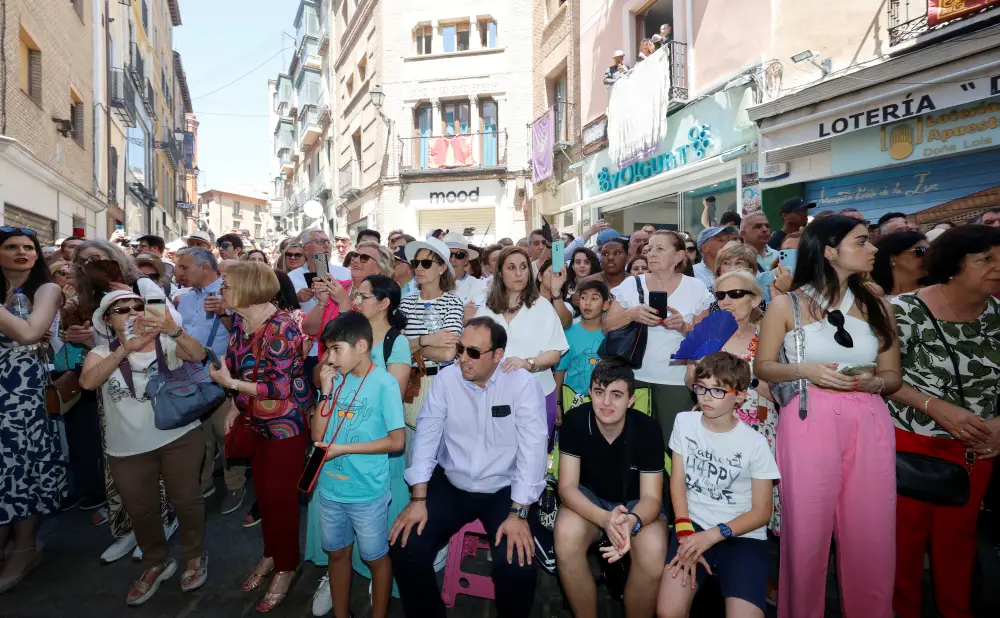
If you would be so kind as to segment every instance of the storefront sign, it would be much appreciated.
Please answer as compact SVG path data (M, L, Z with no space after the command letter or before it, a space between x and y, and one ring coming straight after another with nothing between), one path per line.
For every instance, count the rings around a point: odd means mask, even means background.
M707 151L715 145L709 125L695 125L689 129L687 135L689 143L682 145L670 152L659 154L649 159L638 161L620 169L612 174L606 166L598 173L597 178L601 192L605 192L625 186L654 176L662 172L671 170L704 157Z
M839 174L875 168L902 162L910 162L992 147L1000 144L1000 98L993 98L976 103L931 113L834 139L831 148L831 172Z
M484 181L456 181L446 182L416 183L409 185L404 195L404 205L409 208L437 210L468 207L483 207L498 206L505 194L503 185L498 182Z
M924 94L917 102L912 98L907 97L898 102L889 103L882 106L860 111L849 115L836 118L831 121L819 123L819 139L843 133L849 130L853 131L912 116L937 109L930 95Z
M781 163L770 163L765 165L763 169L759 174L759 178L760 182L772 182L786 177L790 175L790 164L786 162Z
M429 197L430 204L453 203L478 203L480 192L478 185L476 188L468 191L463 190L459 191L431 191Z
M1000 0L928 0L927 11L927 23L930 28L970 15L981 10L990 5L1000 4Z

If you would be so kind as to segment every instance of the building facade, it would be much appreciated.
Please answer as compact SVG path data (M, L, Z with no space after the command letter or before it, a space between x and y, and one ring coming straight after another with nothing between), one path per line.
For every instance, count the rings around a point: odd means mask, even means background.
M269 201L267 193L248 190L240 190L208 189L200 194L198 207L200 220L199 229L209 230L214 238L233 232L239 233L245 238L251 238L259 244L271 233L275 225L270 212Z

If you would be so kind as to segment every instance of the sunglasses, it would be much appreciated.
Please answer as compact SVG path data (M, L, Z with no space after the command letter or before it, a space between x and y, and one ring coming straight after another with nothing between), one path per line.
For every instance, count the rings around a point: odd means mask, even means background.
M464 353L468 355L471 360L479 360L483 354L492 351L496 348L492 348L485 350L481 350L475 347L467 347L460 343L455 343L458 358Z
M0 227L0 232L5 233L19 232L24 235L33 237L37 235L35 231L27 228L20 228L8 226L3 226L5 227Z
M413 269L422 268L426 270L431 268L433 265L442 263L436 259L410 259L410 264Z
M230 249L233 247L233 243L228 242L217 243L217 247L221 249Z
M916 257L921 258L927 253L928 249L927 247L915 247L909 250L912 251Z
M834 339L836 343L846 348L853 348L853 339L849 332L844 328L845 322L845 315L839 310L831 310L827 316L827 321L836 328Z
M93 254L86 258L78 258L74 263L81 264L89 264L100 261L105 260L105 258L98 254Z
M118 305L110 309L110 313L117 315L125 315L131 312L141 313L144 312L145 306L142 302L130 305Z
M719 291L714 292L714 296L716 297L717 301L721 301L727 297L734 300L738 300L754 293L748 290L736 289L737 290Z
M732 389L712 388L706 387L700 384L696 384L692 387L695 394L699 396L704 396L707 392L712 398L720 400L724 399L727 394L740 392Z
M467 258L468 257L468 253L464 251L452 251L451 256L457 260L463 260Z
M697 252L697 248L696 247L692 245L693 246L687 246L686 249L687 252L695 253Z
M303 259L305 258L305 254L303 253L285 253L285 258L288 259Z
M359 260L362 264L366 264L370 261L374 259L374 257L364 254L359 253L352 256L352 261L355 259Z
M72 273L72 271L67 269L60 269L53 274L56 276L70 276Z

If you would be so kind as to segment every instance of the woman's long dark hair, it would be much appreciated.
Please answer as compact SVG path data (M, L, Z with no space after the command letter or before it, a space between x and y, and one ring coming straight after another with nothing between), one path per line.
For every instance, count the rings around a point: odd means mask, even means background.
M600 259L594 251L585 247L577 247L572 253L569 261L565 288L567 292L574 291L578 285L577 276L573 267L575 260L575 256L579 253L584 253L590 263L591 270L588 276L602 272L602 267L600 263Z
M51 279L49 269L45 262L37 236L33 235L27 235L16 229L11 232L0 232L0 247L10 238L23 237L29 239L35 247L36 260L30 271L28 276L21 288L23 294L33 303L36 291ZM9 291L8 283L1 270L0 272L0 302L5 300Z
M279 293L275 298L274 303L279 310L292 311L302 308L297 298L294 285L286 273L277 269L273 269L280 285Z
M405 328L407 322L406 317L399 309L401 298L401 290L397 282L389 276L378 274L368 276L362 281L366 281L370 284L374 297L380 302L385 299L389 299L389 304L386 310L388 321L391 327L401 331Z
M838 215L834 215L811 222L805 229L800 242L792 285L792 289L796 290L809 284L827 299L834 298L839 294L838 276L832 265L826 259L824 253L826 247L837 247L851 231L860 226L867 232L867 227L854 218ZM853 274L848 279L848 287L859 302L862 315L880 341L880 351L884 351L890 346L897 336L883 301L865 283L860 274Z
M892 262L893 258L908 250L926 238L923 233L915 231L901 231L881 238L876 245L878 249L875 259L871 277L887 294L891 294L894 284L894 280Z

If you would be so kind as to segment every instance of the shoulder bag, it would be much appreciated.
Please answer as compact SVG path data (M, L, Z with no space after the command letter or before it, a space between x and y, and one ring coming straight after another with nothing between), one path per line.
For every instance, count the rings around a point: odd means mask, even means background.
M182 427L206 417L222 405L226 398L226 394L222 387L214 383L209 376L207 367L205 363L185 362L177 370L170 370L166 361L159 335L155 340L158 370L147 382L145 393L152 403L156 428L160 430L170 430Z
M255 397L251 397L247 410L241 411L229 432L225 435L224 442L225 457L235 459L251 459L254 453L252 413L257 401ZM260 364L262 351L265 349L269 332L265 331L262 336L263 342L259 347L255 347L254 354L255 364L250 382L256 383ZM268 324L265 329L269 328Z
M624 326L608 332L598 349L598 356L607 359L617 359L627 364L633 368L640 368L646 349L648 334L648 326L637 322L631 322ZM640 276L633 276L637 290L640 305L645 304L645 293Z
M788 406L796 395L800 395L799 402L799 415L801 419L805 419L807 415L807 380L802 378L778 383L771 385L771 392L780 407ZM801 322L801 312L798 297L794 291L789 294L793 308L793 335L796 354L795 363L804 363L804 333ZM779 359L782 363L789 364L789 360L785 351L784 345L782 345L779 352Z
M896 451L896 466L897 490L898 495L940 506L963 506L968 503L970 496L970 476L971 468L975 461L975 455L967 452L965 466L948 460L919 453ZM954 351L948 343L937 320L924 301L914 293L912 297L921 307L928 317L953 365L955 383L962 407L967 409L958 359Z

